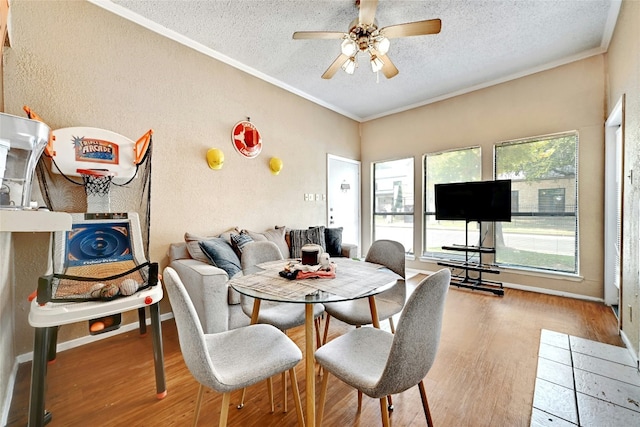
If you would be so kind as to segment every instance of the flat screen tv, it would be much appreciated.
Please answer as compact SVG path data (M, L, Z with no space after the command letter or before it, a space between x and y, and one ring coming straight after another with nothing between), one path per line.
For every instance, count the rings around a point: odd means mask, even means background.
M494 221L511 221L511 180L496 180L492 181L482 181L458 183L435 184L435 198L436 220Z

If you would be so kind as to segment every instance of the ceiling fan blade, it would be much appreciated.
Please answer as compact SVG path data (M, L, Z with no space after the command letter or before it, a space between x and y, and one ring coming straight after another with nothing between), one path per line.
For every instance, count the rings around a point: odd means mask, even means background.
M360 0L359 13L359 24L364 25L371 25L374 23L375 15L378 3L378 0Z
M395 66L387 55L382 55L378 57L383 61L383 65L381 70L384 75L388 79L395 77L399 72L399 71L396 66Z
M401 24L389 26L380 29L380 33L388 38L393 38L423 35L436 34L440 32L441 28L441 19L430 19L432 20L427 20Z
M344 38L346 34L342 32L315 31L299 31L293 33L293 39L340 39Z
M324 73L321 77L324 79L331 79L349 57L347 55L341 54L340 54Z

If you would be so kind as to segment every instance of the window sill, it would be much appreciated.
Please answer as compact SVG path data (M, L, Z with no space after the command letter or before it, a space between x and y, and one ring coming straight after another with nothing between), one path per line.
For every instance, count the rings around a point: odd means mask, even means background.
M496 266L503 273L516 274L526 276L539 277L555 279L560 279L578 282L584 281L584 277L578 274L556 271L541 270L518 267L514 267ZM444 258L424 257L420 257L418 261L426 263L435 263L445 261L447 260Z
M526 275L527 276L544 277L553 278L557 279L560 278L567 280L579 282L584 280L584 277L578 274L574 273L570 273L557 271L553 271L532 269L520 267L509 267L499 266L498 268L502 271L514 274Z

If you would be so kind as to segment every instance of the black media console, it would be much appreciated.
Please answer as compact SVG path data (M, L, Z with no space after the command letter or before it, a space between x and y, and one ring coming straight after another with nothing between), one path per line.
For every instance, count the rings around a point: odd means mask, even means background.
M478 246L462 245L442 246L443 250L459 252L465 252L465 257L464 261L441 261L436 264L454 269L462 270L458 273L452 270L452 275L451 284L459 287L490 292L500 296L504 296L504 290L501 282L483 279L483 273L498 274L501 272L494 265L482 262L482 254L495 254L495 248L482 246L480 241ZM468 221L465 228L465 235L468 236ZM471 276L470 272L476 273ZM479 227L481 230L481 225L479 222Z

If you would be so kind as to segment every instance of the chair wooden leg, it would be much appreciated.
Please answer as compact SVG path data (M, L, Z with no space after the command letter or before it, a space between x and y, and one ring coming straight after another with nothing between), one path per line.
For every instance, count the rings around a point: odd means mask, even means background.
M294 367L289 370L289 377L292 388L294 403L296 409L298 424L299 427L304 427L305 425L302 407L296 375Z
M241 399L240 404L237 405L237 409L242 409L244 405L244 402L246 394L246 388L243 388L242 391Z
M219 427L226 427L227 423L229 406L230 404L231 393L229 392L228 392L223 394L222 404L219 423Z
M322 342L323 345L326 344L328 335L328 330L331 316L327 313L326 312L326 317L324 330Z
M324 331L321 337L319 330L320 325L321 327L321 322L320 317L315 320L317 320L316 331L317 348L319 348L326 343L327 339L330 315L326 312L326 317ZM322 365L318 365L318 375L321 376L323 371Z
M314 320L315 327L316 343L316 348L320 348L323 344L321 338L320 330L321 322L319 317Z
M393 411L394 409L393 405L392 396L388 394L387 399L387 408L389 412ZM390 330L392 334L395 334L395 327L393 317L389 317L388 322L389 320Z
M429 407L425 390L423 381L420 381L418 385L419 387L420 393L422 400L423 407L425 414L428 427L433 427L433 422L431 416Z
M321 427L322 423L325 405L327 389L329 373L327 370L324 375L322 380L320 397L319 406L317 413L316 426Z
M286 372L282 372L281 376L283 391L283 412L285 413L288 411L287 396L286 375ZM273 401L272 402L272 412L274 412ZM289 334L287 330L283 331L285 334Z
M196 426L198 422L201 404L204 391L204 386L200 383L196 401L196 405L194 413L193 427L197 427Z
M283 397L283 411L285 414L288 410L287 399L287 391L286 376L286 372L282 372L281 378L282 377Z
M268 393L271 405L271 412L272 414L275 410L274 405L273 386L273 381L271 377L267 379Z
M363 395L362 391L358 390L357 393L357 411L359 412L361 411L362 403L362 399Z
M389 414L387 408L387 401L386 397L384 397L379 399L382 418L383 427L389 427L390 423L389 418Z

